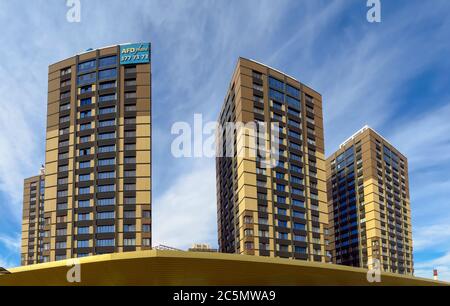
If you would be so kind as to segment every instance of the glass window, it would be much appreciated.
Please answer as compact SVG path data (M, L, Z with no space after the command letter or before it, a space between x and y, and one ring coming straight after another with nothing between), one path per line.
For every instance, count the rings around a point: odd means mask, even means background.
M286 98L288 105L298 109L301 109L301 103L300 101L289 96L286 97Z
M98 239L96 242L96 245L99 247L107 247L114 246L115 244L115 240L113 239L106 239L102 240Z
M108 206L115 205L115 198L109 198L105 199L98 199L97 201L97 205L100 206Z
M101 140L114 139L116 136L114 132L110 133L103 133L98 135L98 139Z
M104 166L113 165L115 164L115 159L100 159L98 162L99 167L100 166Z
M270 89L269 93L270 99L272 99L280 102L284 102L284 94L276 90L272 89Z
M102 186L98 186L98 192L114 192L115 190L115 185L104 185Z
M92 98L84 98L86 99L81 99L80 104L80 106L91 105L92 103Z
M79 168L82 169L89 168L91 167L90 162L91 161L88 161L84 162L79 162Z
M82 187L84 188L79 188L79 194L81 195L90 194L90 187Z
M81 72L85 72L96 68L96 60L89 60L91 61L84 62L79 64L78 67L78 71Z
M115 178L115 172L113 171L111 172L100 172L98 175L98 179L111 179Z
M116 100L116 94L111 94L107 95L99 96L99 102L105 102L112 101Z
M77 229L77 233L80 235L86 234L90 234L89 233L90 228L88 227L78 227Z
M117 69L115 68L111 69L110 69L99 71L99 80L102 80L111 78L115 78L117 73Z
M116 108L114 107L110 107L106 108L100 108L99 110L99 114L101 115L105 114L114 113L116 112Z
M286 92L290 95L297 98L300 98L300 93L301 93L299 89L296 88L289 85L286 85Z
M90 181L91 178L89 174L85 175L79 175L79 182Z
M103 146L98 148L98 153L102 153L115 152L116 148L113 144L112 146Z
M88 248L89 246L89 240L78 240L77 243L77 248Z
M269 77L269 86L272 88L282 91L284 91L284 83L272 77Z
M84 119L85 118L90 117L92 116L92 112L90 110L88 111L84 111L80 113L80 119Z
M89 86L85 86L81 88L80 92L82 93L80 94L92 92L92 87L90 84Z
M116 123L114 119L113 120L109 120L99 121L99 127L103 127L114 126Z
M117 64L117 56L113 55L115 56L111 56L102 58L99 59L99 67L103 67L115 65Z
M85 208L90 207L90 200L85 200L83 201L78 201L78 207L81 208Z
M113 225L108 225L106 226L97 226L97 233L114 233L115 231L115 226Z
M81 85L92 83L94 83L96 80L96 73L89 73L84 75L78 76L78 84Z
M99 85L99 89L102 90L111 88L115 88L116 86L116 81L112 81L110 82L106 82L102 83Z
M97 213L97 220L114 219L115 217L115 212L111 211L112 212L103 212Z

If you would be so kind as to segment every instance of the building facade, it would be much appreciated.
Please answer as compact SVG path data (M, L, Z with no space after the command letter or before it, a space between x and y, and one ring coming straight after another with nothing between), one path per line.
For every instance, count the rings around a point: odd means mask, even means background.
M328 204L330 221L329 226L329 250L332 255L332 263L358 267L373 267L379 266L383 271L410 275L414 273L413 264L413 250L409 186L407 158L385 139L371 128L365 127L341 145L339 149L327 159L327 176Z
M22 232L21 253L21 265L30 265L38 263L49 252L44 249L44 238L42 229L44 228L45 224L44 198L45 182L45 177L43 171L40 175L25 179L24 183L23 198Z
M113 46L85 52L49 66L45 177L44 224L37 234L43 236L44 253L38 262L45 262L108 253L150 249L151 245L151 76L150 43ZM25 257L25 264L30 261Z
M218 149L221 153L216 162L217 174L217 203L219 247L220 252L274 257L291 258L321 262L326 262L324 231L327 227L326 178L325 171L324 139L321 95L293 78L272 68L248 59L239 58L219 119L222 127L230 123L267 123L272 130L274 122L280 139L271 139L272 132L266 134L265 147L270 153L276 141L280 161L274 166L267 162L267 158L259 153L254 156L248 152L252 149L252 133L247 131L242 132L223 129L217 136ZM226 140L231 138L233 145L229 147Z

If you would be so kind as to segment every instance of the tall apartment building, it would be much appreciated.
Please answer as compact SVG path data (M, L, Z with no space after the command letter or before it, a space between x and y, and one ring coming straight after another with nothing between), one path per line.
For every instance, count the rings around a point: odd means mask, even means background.
M37 176L25 179L24 183L23 198L23 208L22 231L21 256L21 265L27 265L36 264L39 260L43 258L44 246L42 231L39 229L43 229L45 225L44 198L45 179L43 171L41 174Z
M383 271L404 274L413 274L413 251L411 221L410 201L407 158L385 139L369 127L364 127L341 145L338 151L331 155L327 160L327 176L328 204L330 220L329 228L330 240L329 250L332 255L333 263L359 267L376 267L376 259Z
M245 124L252 122L278 123L280 136L279 145L280 161L275 168L269 166L259 157L241 153L251 148L251 133L239 133L235 130L230 136L224 128L223 134L218 135L219 148L226 157L218 157L216 163L217 168L218 230L220 252L299 259L321 262L326 262L324 230L327 226L326 179L325 170L324 139L321 95L288 75L267 66L248 59L239 58L219 119L220 124L224 126L229 122L241 122ZM228 136L232 137L234 144L232 153L224 140ZM267 151L272 149L274 139L269 137L265 140Z
M22 259L23 264L60 260L99 254L149 249L151 245L151 76L150 43L111 46L85 52L49 66L45 177L44 227L35 227L35 237L43 237L42 251L37 258L34 253L25 253ZM31 230L25 222L24 232ZM30 241L23 238L23 244L27 245Z

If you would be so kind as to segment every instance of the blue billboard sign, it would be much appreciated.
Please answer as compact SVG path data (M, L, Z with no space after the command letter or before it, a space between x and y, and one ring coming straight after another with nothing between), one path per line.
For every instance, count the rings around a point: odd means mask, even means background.
M138 43L134 44L120 45L120 65L137 64L145 64L150 62L150 43Z

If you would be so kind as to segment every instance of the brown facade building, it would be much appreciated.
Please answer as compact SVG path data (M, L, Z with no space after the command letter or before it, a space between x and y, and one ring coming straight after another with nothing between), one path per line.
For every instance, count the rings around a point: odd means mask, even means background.
M150 43L121 45L88 51L49 66L47 130L46 139L45 190L43 217L43 227L34 227L36 237L43 237L42 251L37 258L35 253L28 252L30 240L23 236L22 264L52 261L108 253L150 249L151 245L151 78ZM24 223L24 233L31 230L28 224ZM26 180L25 201L28 192Z
M375 268L379 266L383 271L410 275L414 274L413 263L413 252L408 169L408 162L406 157L384 138L372 129L368 127L364 127L341 145L339 149L327 159L327 178L328 202L330 222L329 226L330 240L329 250L332 255L332 263L358 267L368 267Z
M44 251L44 232L42 231L45 225L44 199L45 177L43 171L40 175L26 179L25 178L24 185L22 232L21 255L22 265L30 265L38 263L43 257Z
M224 126L230 123L267 123L271 130L277 124L278 139L274 139L271 133L266 133L265 147L269 153L276 143L279 148L279 162L272 166L264 154L253 155L248 152L252 149L251 132L228 131L224 129L218 136L218 149L223 155L217 157L217 202L219 248L221 252L274 257L290 258L322 262L326 261L324 232L327 227L326 178L325 171L324 138L321 95L293 78L275 69L248 59L239 58L219 119L220 124ZM231 149L225 140L231 138L234 144Z

